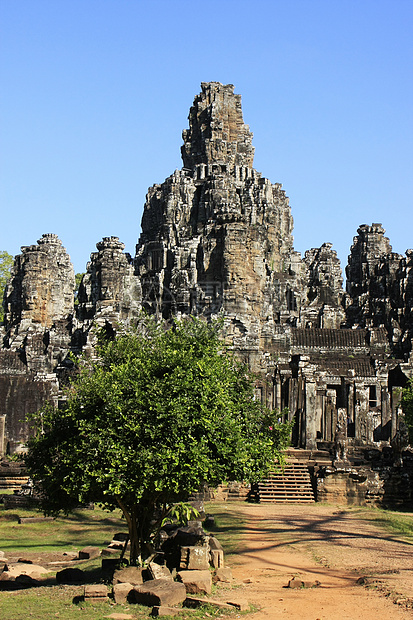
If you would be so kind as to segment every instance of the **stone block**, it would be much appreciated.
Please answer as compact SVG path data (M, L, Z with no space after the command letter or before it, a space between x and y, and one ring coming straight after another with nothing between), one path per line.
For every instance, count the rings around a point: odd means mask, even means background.
M84 599L89 601L96 602L104 602L108 600L108 593L106 585L102 584L92 584L90 585L86 585L84 589Z
M183 583L174 582L163 579L158 579L146 582L144 584L135 586L133 590L130 594L130 600L133 602L149 606L173 606L178 605L184 601L186 597L186 590Z
M121 569L115 570L112 582L114 585L120 583L128 583L134 585L132 586L143 584L142 571L142 567L133 566L129 566Z
M224 566L224 555L222 550L215 549L211 549L213 550L210 550L210 562L212 567L217 568L223 568Z
M67 584L78 583L83 581L85 576L83 571L78 568L67 568L56 573L56 582L60 584Z
M181 556L180 567L181 569L196 570L207 570L209 567L209 548L205 546L190 546L186 547L181 547Z
M88 546L80 550L78 555L79 559L93 559L99 556L100 554L100 548L98 547L92 546Z
M187 596L184 603L184 606L190 608L196 608L206 604L210 605L218 609L227 610L234 610L234 607L225 602L219 601L214 599L210 599L202 598L191 596Z
M172 575L168 567L164 565L160 565L155 562L151 562L148 566L148 569L152 579L166 579L172 581L173 579Z
M185 571L181 571L177 573L178 578L185 586L187 593L192 594L202 594L200 593L210 594L212 589L212 578L211 574L209 570L189 570Z
M248 602L246 599L238 598L230 598L232 599L226 601L228 604L236 608L237 610L242 611L249 611L250 607Z
M115 603L120 604L126 604L129 600L129 595L133 589L135 585L128 583L124 583L123 582L114 584L113 589L113 596Z
M233 577L231 569L229 568L221 567L223 568L217 568L213 577L213 581L216 582L220 582L229 583L232 581Z
M304 588L305 586L305 584L301 579L294 577L290 580L287 587L289 588L296 589Z
M213 536L210 536L209 539L209 548L212 550L219 550L223 551L223 548L221 544L217 538Z

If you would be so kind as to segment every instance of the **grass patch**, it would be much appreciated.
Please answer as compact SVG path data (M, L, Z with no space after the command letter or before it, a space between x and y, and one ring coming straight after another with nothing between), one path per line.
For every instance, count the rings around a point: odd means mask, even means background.
M88 545L103 547L111 540L115 532L128 530L118 510L112 513L96 508L92 510L78 510L66 517L60 517L54 520L37 523L18 523L18 517L43 516L40 511L15 508L8 510L0 505L0 548L8 556L49 553L68 551L77 551ZM84 586L55 585L50 581L45 585L19 590L0 590L0 600L1 618L9 620L44 620L56 617L60 620L71 620L78 618L85 620L102 620L114 612L130 614L134 618L141 620L150 618L151 608L139 605L114 605L112 601L100 603L79 602L74 605L73 600L83 596ZM237 513L237 503L227 503L219 504L211 503L206 505L206 512L215 517L215 524L210 533L216 535L223 546L226 557L233 556L239 551L244 524L244 517ZM183 620L239 615L237 611L227 613L207 605L197 609L181 609L178 617ZM85 574L85 583L95 583L102 582L102 574L100 570L101 558L80 565Z
M394 511L377 508L372 508L368 510L363 510L358 514L369 521L371 521L385 530L403 537L408 543L413 544L413 513L402 513Z
M48 553L68 551L76 551L88 545L98 546L102 547L109 543L116 531L128 531L125 522L121 517L119 510L111 513L97 508L93 510L77 510L72 514L66 517L59 517L53 520L36 523L18 524L19 517L39 517L43 515L40 511L17 508L7 510L0 506L0 530L1 550L7 554L40 553Z
M215 535L223 547L225 557L233 556L240 552L242 543L241 542L242 536L245 526L245 516L238 511L236 502L226 503L211 503L205 503L205 510L206 514L213 516L215 520L215 525L209 531L209 533Z

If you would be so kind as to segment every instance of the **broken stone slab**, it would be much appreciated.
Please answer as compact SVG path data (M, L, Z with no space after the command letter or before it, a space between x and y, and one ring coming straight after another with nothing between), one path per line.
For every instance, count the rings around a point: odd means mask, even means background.
M167 566L158 564L155 562L149 562L148 569L152 579L164 579L172 581L173 579L172 575L170 571Z
M233 579L233 577L231 569L229 568L221 567L223 568L217 568L213 576L213 580L215 583L218 582L230 583Z
M213 549L211 550L210 551L210 563L213 568L223 568L224 566L224 555L222 550L217 549Z
M11 563L5 564L3 572L14 578L21 575L28 575L37 579L44 573L50 573L51 571L40 565L34 564L32 563L19 562L15 563Z
M84 589L84 599L90 602L104 602L108 601L108 593L106 585L102 584L95 584L91 585L86 585Z
M180 569L197 570L209 570L209 548L206 546L186 546L181 548L181 552Z
M174 616L180 613L181 609L175 607L165 606L154 606L151 611L151 615L155 617L170 616Z
M114 548L110 547L106 547L101 551L101 555L104 556L110 556L115 555L119 556L120 554L121 548L116 547Z
M134 584L121 582L113 585L113 596L115 603L120 604L124 604L128 602L130 593L134 590Z
M134 566L129 566L124 568L118 569L114 571L112 582L115 586L115 584L123 583L132 584L132 586L143 584L142 567Z
M81 550L80 550L78 555L79 559L93 559L99 556L100 554L100 549L99 547L91 546L86 546L86 547Z
M206 604L210 605L218 609L229 610L233 610L234 607L225 602L219 601L215 599L210 599L191 596L187 596L184 602L184 607L192 608L196 608Z
M134 616L130 614L118 613L115 612L107 616L105 616L105 618L109 618L113 620L133 620Z
M250 607L249 602L245 599L236 597L226 601L226 603L230 605L236 609L240 611L249 611Z
M164 579L158 579L146 582L142 585L136 585L130 595L131 602L139 603L148 606L175 606L180 604L186 599L186 592L185 585L182 583L168 581Z
M25 574L21 574L23 575L18 575L15 579L15 583L25 587L34 587L38 585L39 585L39 581L35 578L32 576Z
M55 519L54 517L20 517L18 518L18 522L19 524L32 523L43 522L47 521L51 521Z
M187 594L199 594L201 593L210 594L212 590L212 577L209 570L188 570L186 571L181 571L177 573L178 578L185 586Z

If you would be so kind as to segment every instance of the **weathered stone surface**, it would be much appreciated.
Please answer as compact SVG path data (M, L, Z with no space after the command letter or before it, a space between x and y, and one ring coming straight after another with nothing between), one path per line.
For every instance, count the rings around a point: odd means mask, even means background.
M92 584L90 585L86 585L84 589L84 599L93 602L103 602L108 600L108 595L107 586L103 584Z
M184 601L186 597L186 591L184 583L172 582L162 579L158 579L146 582L142 585L135 586L130 596L132 602L139 603L148 606L171 606L178 605Z
M123 582L118 582L113 585L113 595L115 603L120 604L124 604L128 602L128 598L131 592L136 584L134 584Z
M166 565L160 565L155 562L149 562L148 569L152 579L160 579L173 580L172 574Z
M229 605L233 606L236 609L240 611L249 611L250 607L248 602L246 599L235 597L232 598L226 601Z
M191 608L196 608L207 603L209 605L218 609L228 610L233 610L234 608L233 606L225 602L214 599L208 598L201 598L193 596L187 596L185 600L184 606Z
M100 554L100 547L88 546L80 550L78 555L80 560L81 559L92 559L98 557Z
M199 571L203 570L207 570L209 567L209 548L205 546L192 546L188 547L181 547L181 555L180 568L182 569L195 570Z
M210 594L212 590L212 577L209 570L186 570L177 572L177 575L180 580L185 586L187 594L198 594L202 593L206 594Z
M208 541L209 547L212 550L219 550L223 551L223 548L220 542L216 537L212 536L210 536Z
M215 570L213 577L213 581L215 582L219 582L230 583L233 579L233 577L231 569L227 567L220 567Z
M122 583L126 583L136 585L143 584L142 571L142 567L134 566L129 566L118 570L114 572L112 584Z
M210 560L211 566L215 568L219 568L224 567L224 554L222 550L215 549L211 549L213 550L210 550Z

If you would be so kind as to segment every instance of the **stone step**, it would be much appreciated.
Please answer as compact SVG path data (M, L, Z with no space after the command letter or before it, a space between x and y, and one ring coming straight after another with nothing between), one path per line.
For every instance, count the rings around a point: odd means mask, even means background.
M315 500L308 467L302 463L293 463L289 462L282 472L269 472L267 479L260 482L258 486L260 502L287 503L313 503Z

